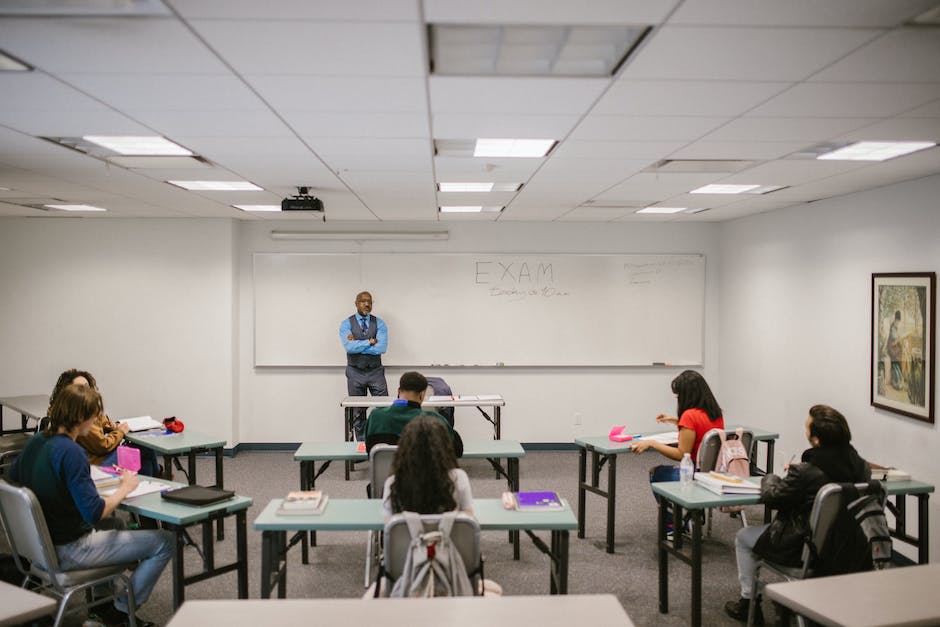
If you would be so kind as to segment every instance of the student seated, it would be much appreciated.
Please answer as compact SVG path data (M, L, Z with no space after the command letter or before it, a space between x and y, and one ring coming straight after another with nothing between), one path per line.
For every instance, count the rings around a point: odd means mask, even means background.
M148 599L164 568L173 556L174 538L169 532L157 530L94 530L93 526L114 511L120 503L140 483L135 472L122 473L116 492L104 498L100 497L90 474L89 463L84 450L74 442L80 436L86 434L104 411L100 394L90 385L69 384L59 391L51 408L48 427L31 438L11 469L11 478L34 492L41 506L62 570L68 570L135 561L140 562L131 578L136 603L140 606ZM94 608L98 618L108 626L127 625L129 620L126 594L121 594L112 605ZM144 626L152 624L137 618L137 624Z
M383 508L387 519L395 513L407 511L423 514L437 514L455 510L465 511L472 514L472 494L468 476L458 465L447 424L435 413L423 413L409 421L402 432L391 468L391 473L384 485Z
M90 464L108 467L117 463L117 450L128 431L127 425L114 423L103 411L95 420L88 433L78 436L77 443L86 451ZM97 391L98 387L95 378L90 372L74 369L70 369L61 374L50 397L50 411L60 391L70 384L86 385ZM150 476L161 476L162 473L154 451L148 448L125 443L125 445L133 446L141 451L141 467L138 474Z
M736 535L735 548L740 586L740 598L725 605L726 614L738 620L747 621L757 563L761 557L782 565L795 567L801 565L804 539L810 531L809 518L817 492L824 485L831 482L844 483L869 481L872 471L850 443L851 433L846 420L841 413L826 405L813 405L806 421L806 435L811 447L803 452L801 462L785 468L787 474L783 477L770 474L762 477L761 502L777 510L776 518L768 525L743 527ZM825 563L818 564L816 569L828 575L871 569L871 555L865 536L854 520L837 521L832 537L834 548L826 557ZM758 598L755 618L756 624L764 624Z
M426 414L436 417L443 422L449 434L457 457L463 456L463 442L460 436L441 414L421 408L428 388L428 381L421 373L410 371L401 375L398 391L398 396L390 407L375 408L369 415L366 426L366 447L369 452L374 445L380 443L397 444L405 426L419 414Z

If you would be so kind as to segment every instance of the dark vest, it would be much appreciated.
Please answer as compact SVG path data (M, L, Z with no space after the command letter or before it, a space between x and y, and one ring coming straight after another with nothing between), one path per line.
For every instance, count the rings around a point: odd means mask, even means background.
M376 355L356 353L347 353L347 364L357 369L366 371L381 367L382 364L380 355ZM350 328L351 332L356 340L368 340L376 338L377 330L377 318L370 314L369 317L368 329L364 334L361 329L357 314L349 316Z

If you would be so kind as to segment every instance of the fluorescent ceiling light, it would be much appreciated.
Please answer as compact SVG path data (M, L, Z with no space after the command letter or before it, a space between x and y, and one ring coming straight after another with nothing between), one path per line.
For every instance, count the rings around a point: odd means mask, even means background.
M4 52L0 50L0 71L30 71L34 68L24 63Z
M746 185L724 184L710 184L691 191L690 193L697 194L736 194L745 193L758 188L762 186L758 185Z
M686 211L685 207L676 208L674 207L663 207L651 206L639 210L634 213L659 214L671 214Z
M282 210L280 205L237 205L232 205L233 207L243 211L252 212L278 212Z
M538 158L543 157L549 152L556 142L554 139L546 139L478 138L476 142L473 157L502 157L525 158Z
M108 211L106 209L90 205L76 204L47 204L42 206L52 209L66 211L98 212Z
M96 144L123 155L146 156L190 156L194 154L187 149L161 136L82 136L85 141Z
M184 180L182 181L165 181L168 183L178 187L192 191L263 191L262 188L247 181L212 181Z
M440 192L489 192L493 190L494 183L490 182L467 182L463 183L453 182L442 182L437 185Z
M440 206L439 209L441 213L494 213L502 211L504 207L500 206Z
M882 161L936 146L936 142L924 141L917 142L913 141L860 141L818 156L817 159L826 160L849 160Z
M425 231L288 231L273 230L270 235L272 239L311 240L447 240L449 236L448 230Z

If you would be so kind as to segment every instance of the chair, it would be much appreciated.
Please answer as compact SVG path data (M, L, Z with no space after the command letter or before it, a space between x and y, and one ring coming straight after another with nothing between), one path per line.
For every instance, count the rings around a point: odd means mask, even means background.
M393 460L398 446L386 444L377 444L370 450L370 498L384 499L384 484L390 473ZM377 564L381 554L382 546L382 533L369 530L368 535L366 563L364 581L364 585L367 589L371 583L372 564Z
M136 562L65 571L61 570L55 549L39 503L32 491L24 487L15 487L0 478L0 514L17 568L24 576L23 588L32 584L35 589L46 591L59 598L58 607L53 626L59 627L64 614L114 600L114 594L92 601L86 597L86 603L78 607L66 609L73 594L79 591L90 592L92 587L99 584L123 582L127 595L130 625L136 627L135 615L136 607L130 580L124 572L138 566Z
M761 579L761 570L769 571L788 581L808 579L815 576L815 556L823 554L831 538L834 525L840 514L845 508L842 497L842 487L836 483L830 483L823 486L817 493L810 515L810 536L807 542L804 542L801 565L797 567L787 567L763 559L758 562L753 585L747 626L753 625L759 597L764 585ZM867 482L854 484L860 495L868 494L870 488ZM807 627L803 617L797 616L798 626Z
M720 435L721 430L716 428L708 431L703 437L698 450L696 462L697 472L709 472L715 470L718 466L719 455L722 443ZM749 430L743 430L741 436L742 444L747 452L749 461L753 456L753 432ZM707 511L706 530L706 535L711 536L713 509L709 507ZM730 514L739 514L743 526L747 526L746 513L742 510ZM735 431L726 432L726 438L733 440L738 437Z
M35 434L32 433L13 433L0 436L0 477L6 476L8 469L19 454L25 447L30 438Z
M480 527L476 518L464 512L458 512L451 530L450 536L464 563L467 574L471 581L475 596L482 590L483 572L483 561L480 544ZM384 532L383 571L386 582L377 582L377 586L387 585L389 591L402 573L411 542L411 537L405 517L401 514L396 514L386 523ZM441 519L439 514L420 515L425 531L433 531L437 529Z

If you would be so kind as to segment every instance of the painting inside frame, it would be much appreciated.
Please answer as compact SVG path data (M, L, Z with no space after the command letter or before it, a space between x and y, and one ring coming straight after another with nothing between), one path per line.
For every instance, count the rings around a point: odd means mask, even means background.
M934 386L935 342L933 331L935 327L935 273L883 273L872 275L872 335L871 404L883 409L934 423Z

